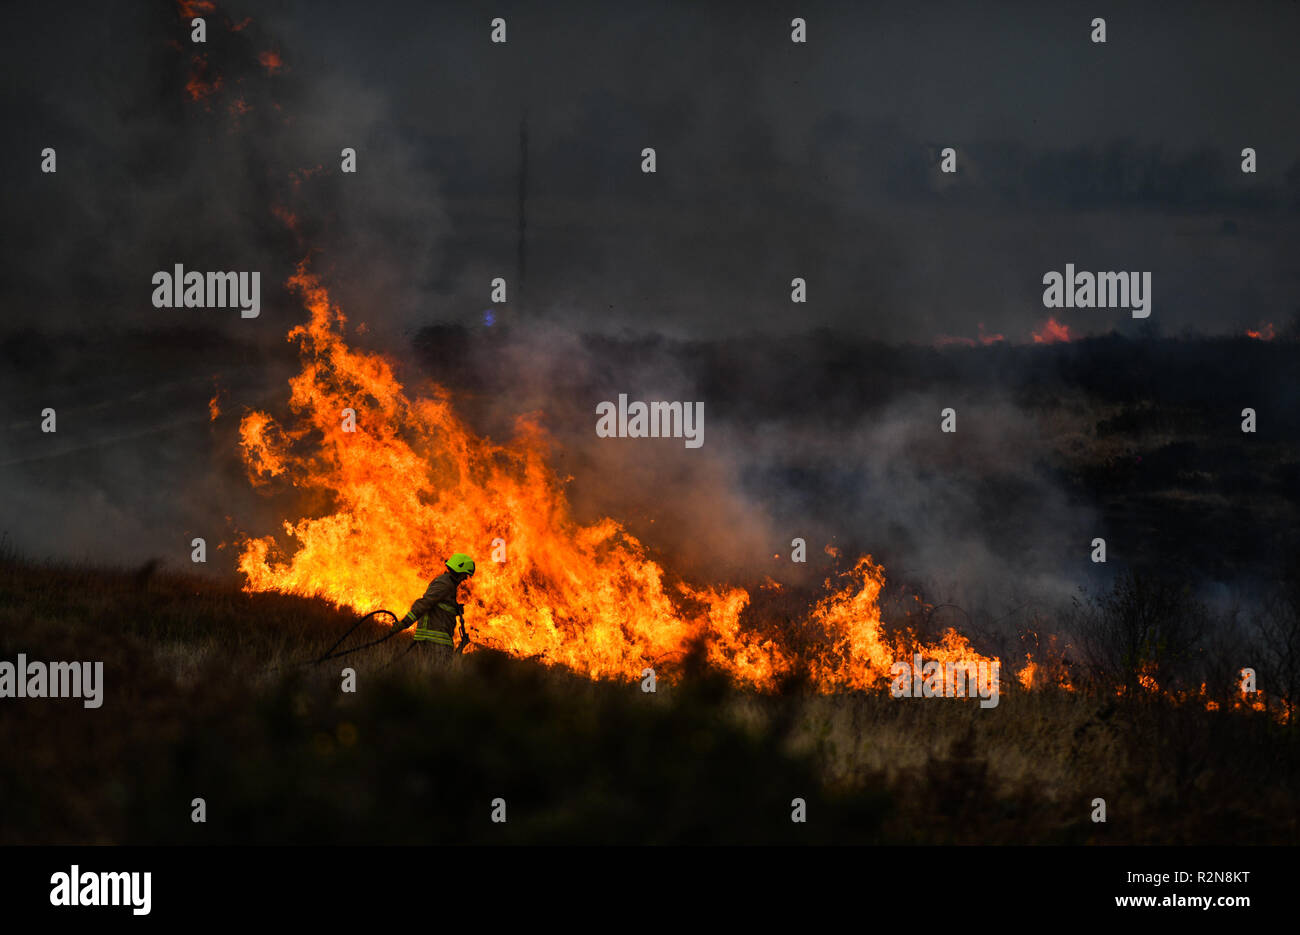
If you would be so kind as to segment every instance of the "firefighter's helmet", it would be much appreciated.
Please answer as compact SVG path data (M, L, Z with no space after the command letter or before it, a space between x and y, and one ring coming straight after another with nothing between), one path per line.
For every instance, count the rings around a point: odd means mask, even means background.
M472 576L475 570L475 564L472 558L464 553L455 553L446 563L447 567L454 572Z

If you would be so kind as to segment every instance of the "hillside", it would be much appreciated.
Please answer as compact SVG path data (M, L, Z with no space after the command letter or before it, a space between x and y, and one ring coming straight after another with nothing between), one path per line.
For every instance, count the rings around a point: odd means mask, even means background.
M315 599L256 593L147 566L136 571L35 565L8 555L0 565L0 659L103 660L103 707L87 711L78 700L3 699L0 709L0 843L482 843L649 842L982 843L1296 843L1300 803L1292 777L1300 758L1300 734L1258 714L1207 711L1148 698L1102 701L1081 693L1020 691L1004 683L1001 705L990 711L959 701L912 702L857 694L818 696L792 684L776 697L741 691L689 663L676 685L662 679L654 695L635 684L597 683L484 650L445 662L431 659L403 635L367 652L318 666L296 664L322 653L354 619ZM1108 823L1090 822L1090 800L1107 798ZM343 665L356 667L356 693L340 691ZM807 823L789 820L795 796L807 800ZM193 798L206 799L207 822L190 821ZM490 821L493 798L507 802L507 822Z

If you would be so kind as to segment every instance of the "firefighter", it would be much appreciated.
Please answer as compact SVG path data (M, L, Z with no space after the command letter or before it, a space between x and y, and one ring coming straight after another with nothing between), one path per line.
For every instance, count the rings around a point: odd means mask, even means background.
M467 641L463 620L464 606L457 602L457 589L462 582L474 574L475 562L465 553L455 553L446 563L447 571L432 580L423 595L414 602L407 614L398 624L399 629L405 629L415 623L414 639L418 641L429 641L449 649L457 648L452 638L458 619L461 627L462 649Z

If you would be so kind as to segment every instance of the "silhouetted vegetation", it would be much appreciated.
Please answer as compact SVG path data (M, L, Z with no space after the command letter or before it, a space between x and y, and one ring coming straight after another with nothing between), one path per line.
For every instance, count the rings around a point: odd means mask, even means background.
M1121 696L1054 690L1023 692L1004 672L1001 705L990 710L953 700L895 700L885 695L819 695L795 684L776 697L742 691L688 659L676 681L645 695L636 683L597 682L483 650L450 660L409 648L406 636L325 666L301 665L333 642L355 619L317 600L241 590L153 568L121 571L32 565L7 556L0 563L0 657L105 661L105 705L89 711L76 700L5 700L0 703L0 836L4 843L454 842L1293 843L1297 840L1299 732L1265 713L1180 704L1144 691ZM1100 601L1130 653L1104 657L1122 673L1147 660L1172 668L1187 663L1190 635L1153 601L1191 607L1180 591L1133 581ZM1089 802L1099 795L1108 801L1108 823L1091 823ZM340 692L343 666L356 669L357 692ZM794 798L807 800L807 823L790 822ZM508 822L491 822L491 801L506 799ZM189 820L196 796L207 801L207 823Z

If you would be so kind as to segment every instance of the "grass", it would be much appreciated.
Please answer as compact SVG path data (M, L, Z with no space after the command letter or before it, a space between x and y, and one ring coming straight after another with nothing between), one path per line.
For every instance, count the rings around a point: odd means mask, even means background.
M691 660L678 681L645 695L636 683L597 682L488 651L445 660L397 637L368 652L319 666L297 665L325 650L355 619L316 599L243 592L231 585L146 567L135 571L31 564L9 556L0 561L0 658L104 660L104 706L90 711L75 700L0 700L0 844L100 843L798 843L1297 843L1300 749L1297 730L1248 712L1210 712L1151 699L1100 699L1079 692L1025 692L1004 683L1000 706L855 694L822 696L793 685L772 697L739 690ZM340 691L343 665L356 668L357 692ZM807 800L807 823L789 820L795 796ZM1089 819L1094 797L1106 798L1108 822ZM497 796L508 803L505 824L489 820ZM207 822L190 821L195 797L206 801Z

